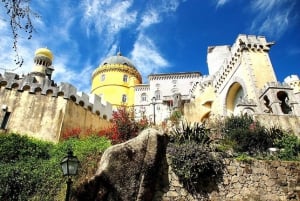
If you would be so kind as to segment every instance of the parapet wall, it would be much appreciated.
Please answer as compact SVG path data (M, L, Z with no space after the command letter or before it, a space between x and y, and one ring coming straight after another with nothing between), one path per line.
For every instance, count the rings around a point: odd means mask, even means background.
M82 92L77 92L77 89L72 85L68 83L62 83L58 85L52 80L47 79L43 79L43 83L39 83L35 80L34 76L28 75L21 77L18 74L6 72L3 77L0 73L0 87L4 87L9 90L14 89L18 90L19 92L28 91L32 94L36 94L49 95L52 97L63 97L64 99L71 100L82 107L89 110L98 115L102 118L109 119L112 117L112 106L108 103L103 103L100 97L96 95L92 94L88 95Z
M226 159L225 162L226 166L224 175L223 176L223 181L212 189L205 193L200 193L196 195L192 195L182 184L177 177L170 166L169 167L167 172L165 172L165 177L168 178L168 186L162 189L162 192L157 193L158 196L163 194L162 201L172 201L176 200L195 201L206 201L210 200L217 201L251 201L255 200L266 201L295 201L300 200L300 162L268 161L260 161L256 160L250 163L240 162L233 159Z
M107 120L111 118L112 109L110 104L101 102L101 98L93 94L89 96L84 93L78 93L75 87L67 83L63 83L59 86L55 85L52 80L47 79L43 79L43 83L37 83L35 78L30 75L21 78L17 75L12 73L5 73L4 77L0 76L0 118L1 132L25 134L32 137L47 141L57 142L73 132L75 130L81 130L80 134L92 134L92 132L97 132L110 126L110 122Z

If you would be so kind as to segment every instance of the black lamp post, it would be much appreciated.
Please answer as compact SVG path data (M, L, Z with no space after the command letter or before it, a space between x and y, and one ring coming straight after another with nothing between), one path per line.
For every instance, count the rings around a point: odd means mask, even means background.
M65 201L69 201L70 197L70 190L72 182L71 177L77 175L79 165L79 161L77 157L73 155L73 154L72 150L69 150L67 156L65 156L62 160L60 164L63 172L63 176L67 176L68 178L66 182L67 184L67 188Z
M153 118L154 122L153 120L155 126L156 124L155 115L155 111L156 99L154 96L151 100L153 105Z

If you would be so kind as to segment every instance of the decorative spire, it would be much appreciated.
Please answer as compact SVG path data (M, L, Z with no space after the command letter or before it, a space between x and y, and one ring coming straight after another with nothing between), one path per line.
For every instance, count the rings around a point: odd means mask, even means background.
M120 49L120 47L119 45L119 50L117 54L117 56L122 56Z

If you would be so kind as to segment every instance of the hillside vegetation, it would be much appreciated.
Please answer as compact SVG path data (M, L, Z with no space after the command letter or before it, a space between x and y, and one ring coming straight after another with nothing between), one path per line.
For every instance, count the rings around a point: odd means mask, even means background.
M80 139L73 138L56 144L41 141L24 136L22 136L15 134L0 134L0 201L8 201L41 200L45 201L60 200L64 200L66 184L61 171L60 162L63 157L67 155L67 151L71 148L80 161L81 165L78 176L74 180L73 188L74 188L85 179L91 177L95 172L97 166L96 162L100 160L102 152L111 145L110 141L103 137L92 136Z
M73 179L72 191L76 191L82 182L93 176L97 168L97 163L101 158L102 153L111 145L126 141L136 136L142 130L149 126L146 120L135 122L125 110L119 109L114 115L113 126L94 134L80 136L80 132L70 132L68 138L56 144L37 140L22 135L12 134L0 134L0 201L15 201L32 200L41 201L64 200L66 189L66 178L63 179L60 162L71 148L81 163L78 176ZM273 160L299 160L300 142L296 136L279 128L266 128L249 116L240 116L238 117L231 117L213 123L192 125L188 123L179 126L169 133L170 137L167 153L171 160L172 168L186 188L190 191L195 192L203 191L208 187L217 185L222 179L224 165L223 158L234 158L247 162L254 159ZM267 149L271 147L276 147L279 151L271 156Z

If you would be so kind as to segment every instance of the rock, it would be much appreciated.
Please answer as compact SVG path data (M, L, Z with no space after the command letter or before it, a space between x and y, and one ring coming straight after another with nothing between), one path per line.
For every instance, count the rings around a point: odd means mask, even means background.
M90 179L87 183L81 185L77 192L76 199L79 201L90 201L94 200L101 201L144 201L153 200L155 192L155 185L161 180L157 177L160 171L161 164L165 159L166 146L168 137L154 129L146 129L140 133L137 137L121 144L115 145L107 149L104 153L98 165L98 169L94 177Z

